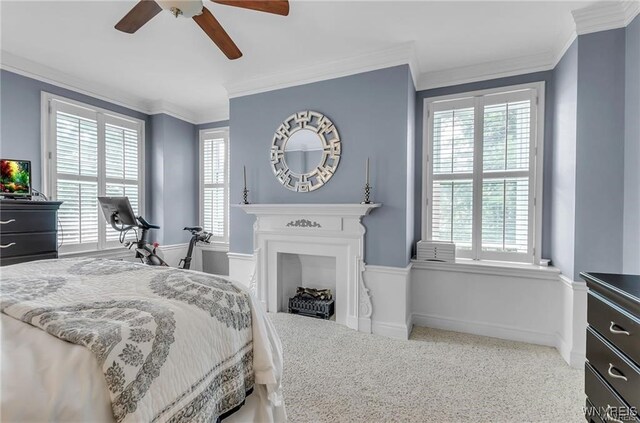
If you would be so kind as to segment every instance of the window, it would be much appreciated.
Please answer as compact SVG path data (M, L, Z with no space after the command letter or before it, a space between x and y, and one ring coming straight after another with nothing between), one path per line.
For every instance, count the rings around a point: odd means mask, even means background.
M540 239L542 172L542 120L544 84L535 84L425 100L425 130L428 147L425 153L424 209L426 213L423 223L423 239L455 242L457 256L465 258L538 263L540 259L539 252Z
M200 221L205 231L212 233L212 241L228 243L228 165L229 161L228 144L228 129L200 130Z
M52 95L43 93L44 133L44 150L47 158L44 162L44 185L49 197L63 202L58 213L60 228L58 233L61 252L93 251L119 246L119 234L106 223L97 201L97 196L128 196L136 214L142 214L144 209L143 194L143 176L142 161L144 145L144 122Z

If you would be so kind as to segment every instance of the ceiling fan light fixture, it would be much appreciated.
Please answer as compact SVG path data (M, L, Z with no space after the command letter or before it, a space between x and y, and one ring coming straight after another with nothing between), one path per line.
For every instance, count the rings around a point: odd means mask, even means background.
M156 0L162 9L170 11L175 17L191 18L194 16L200 15L204 6L202 0Z

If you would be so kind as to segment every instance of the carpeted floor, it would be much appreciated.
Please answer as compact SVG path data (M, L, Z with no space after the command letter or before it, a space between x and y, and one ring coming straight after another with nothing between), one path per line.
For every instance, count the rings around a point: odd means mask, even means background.
M397 340L375 335L359 333L330 321L280 313L270 315L283 341L285 369L283 387L289 418L292 423L353 422L511 422L583 422L582 407L584 403L582 370L570 368L553 348L426 328L415 327L409 341Z

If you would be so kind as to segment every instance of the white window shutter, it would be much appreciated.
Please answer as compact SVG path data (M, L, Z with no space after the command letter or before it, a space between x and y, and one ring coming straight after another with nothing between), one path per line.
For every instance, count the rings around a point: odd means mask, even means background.
M535 142L536 135L535 89L516 90L455 98L431 102L428 106L429 159L426 166L429 170L427 192L427 236L433 240L454 242L461 257L496 260L529 261L533 259L534 216L535 174Z
M484 111L483 140L482 224L482 252L527 253L529 246L529 221L530 197L529 182L531 126L531 100L507 101L485 106Z
M201 222L204 230L213 234L213 239L222 242L226 242L227 238L228 194L228 153L226 132L218 132L201 133L201 162L202 166L201 179L202 190L201 195Z
M103 222L104 218L97 202L97 196L128 196L135 212L139 213L142 199L141 194L142 181L139 167L141 150L142 122L128 119L82 104L57 98L50 98L50 120L47 147L52 153L52 161L47 165L52 197L63 202L58 213L60 228L58 234L62 252L89 251L118 245L119 233ZM129 238L133 238L134 233L130 232Z
M98 134L97 121L57 110L55 115L57 159L56 163L57 175L56 179L57 183L56 188L57 199L63 202L59 210L60 230L59 235L62 239L63 245L87 245L94 249L98 242L98 207L97 203L98 187L97 179L98 167Z
M472 245L472 217L473 203L472 178L474 163L474 108L465 108L436 111L433 118L433 137L432 152L433 162L431 214L431 232L433 240L455 242L458 250L470 250Z

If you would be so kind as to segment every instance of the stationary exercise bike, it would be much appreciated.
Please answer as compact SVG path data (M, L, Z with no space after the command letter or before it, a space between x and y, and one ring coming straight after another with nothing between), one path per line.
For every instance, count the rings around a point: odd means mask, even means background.
M103 212L106 219L115 230L121 233L120 238L120 242L128 249L135 247L136 257L144 264L158 266L169 266L162 258L157 255L155 246L150 244L148 240L148 233L150 229L160 229L160 226L149 223L141 216L136 217L129 201L127 197L97 197ZM186 257L179 261L178 267L184 269L190 269L192 258L193 249L198 242L210 243L211 233L205 232L201 226L194 226L192 227L185 227L184 230L189 231L192 235ZM132 229L136 234L136 241L125 241L125 236Z
M190 265L192 260L192 256L193 250L195 246L198 242L210 243L211 233L203 231L203 228L200 226L195 226L191 227L185 227L183 230L189 231L192 235L189 245L186 257L180 260L178 267L185 269L190 269Z
M128 197L98 197L105 218L116 231L120 232L120 242L126 247L130 249L135 247L136 257L144 264L158 266L169 266L161 257L156 254L155 246L149 244L148 237L149 230L154 229L159 229L160 226L149 223L141 216L136 217L129 201ZM125 236L132 229L136 234L136 241L125 241Z

